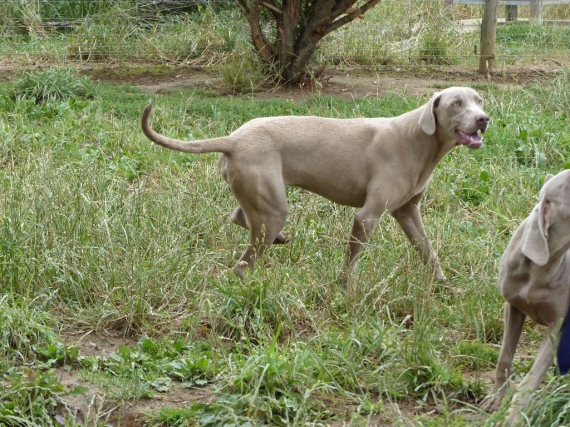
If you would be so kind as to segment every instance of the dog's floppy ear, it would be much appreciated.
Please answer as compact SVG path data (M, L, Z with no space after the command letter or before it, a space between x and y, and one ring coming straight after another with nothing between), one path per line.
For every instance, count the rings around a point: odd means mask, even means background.
M530 259L531 261L539 266L543 266L547 263L549 258L548 240L548 229L550 225L551 213L552 213L551 202L545 198L535 207L529 218L528 226L523 236L522 253Z
M441 92L436 92L424 107L420 118L418 123L420 127L426 134L431 135L435 134L436 126L436 119L434 109L438 106L441 96Z

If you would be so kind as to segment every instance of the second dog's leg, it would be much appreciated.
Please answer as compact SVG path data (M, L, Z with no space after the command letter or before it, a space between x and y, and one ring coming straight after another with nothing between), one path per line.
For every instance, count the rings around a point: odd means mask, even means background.
M423 226L419 207L419 203L423 194L421 194L411 199L410 201L399 208L390 213L397 220L407 237L420 254L425 263L432 263L434 268L435 278L439 280L445 280L445 276L439 263L436 252L433 249Z
M537 356L533 365L518 387L516 392L513 397L512 401L512 405L509 411L509 420L512 426L516 425L520 417L520 412L524 407L532 392L536 390L539 386L547 372L553 364L554 356L553 339L551 336L552 326L541 343Z
M511 374L512 368L512 364L517 345L522 332L526 315L520 310L506 302L504 306L504 327L503 340L496 368L496 373L495 384L491 392L480 404L481 407L494 411L498 409L506 392L506 383Z

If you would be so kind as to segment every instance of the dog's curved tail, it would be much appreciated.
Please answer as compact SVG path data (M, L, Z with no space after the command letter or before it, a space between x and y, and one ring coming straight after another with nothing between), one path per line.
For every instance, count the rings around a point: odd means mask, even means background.
M167 137L158 133L151 128L148 121L152 108L152 104L148 104L144 109L141 122L142 129L147 138L157 144L170 149L188 153L198 153L221 152L226 153L230 151L232 145L233 145L229 137L222 137L203 140L187 141L180 140Z

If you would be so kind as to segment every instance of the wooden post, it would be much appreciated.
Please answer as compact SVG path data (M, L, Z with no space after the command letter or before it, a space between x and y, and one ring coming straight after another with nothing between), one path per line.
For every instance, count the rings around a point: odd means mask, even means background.
M516 5L507 5L506 8L506 21L516 21L518 16L518 6Z
M494 51L496 40L497 13L498 5L498 0L486 0L485 2L481 33L481 52L479 64L479 73L485 74L491 71L492 69L494 57Z
M534 24L542 24L542 0L531 0L530 3L530 12L531 22Z

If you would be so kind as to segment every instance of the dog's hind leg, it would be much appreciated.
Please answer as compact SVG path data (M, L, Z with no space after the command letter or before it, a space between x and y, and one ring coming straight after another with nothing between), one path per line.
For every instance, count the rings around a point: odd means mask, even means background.
M362 209L358 211L355 215L353 226L347 247L346 254L346 263L345 270L341 272L340 279L341 282L346 282L357 263L364 245L368 242L371 235L384 211L384 209L379 207L378 208L365 205ZM382 206L381 204L376 206Z
M249 226L246 219L245 215L241 206L240 206L231 214L231 219L233 223L249 230ZM290 237L284 232L280 231L272 244L282 244L290 242Z
M245 224L250 231L250 242L235 267L236 274L241 277L245 274L246 270L253 272L255 260L263 255L265 250L278 239L282 239L286 235L281 232L289 212L284 182L280 175L273 174L261 178L257 176L255 182L239 182L244 187L240 189L249 191L237 191L234 186L234 193L241 206L234 213L231 219L237 219L241 225ZM258 188L255 192L251 191L252 188Z

